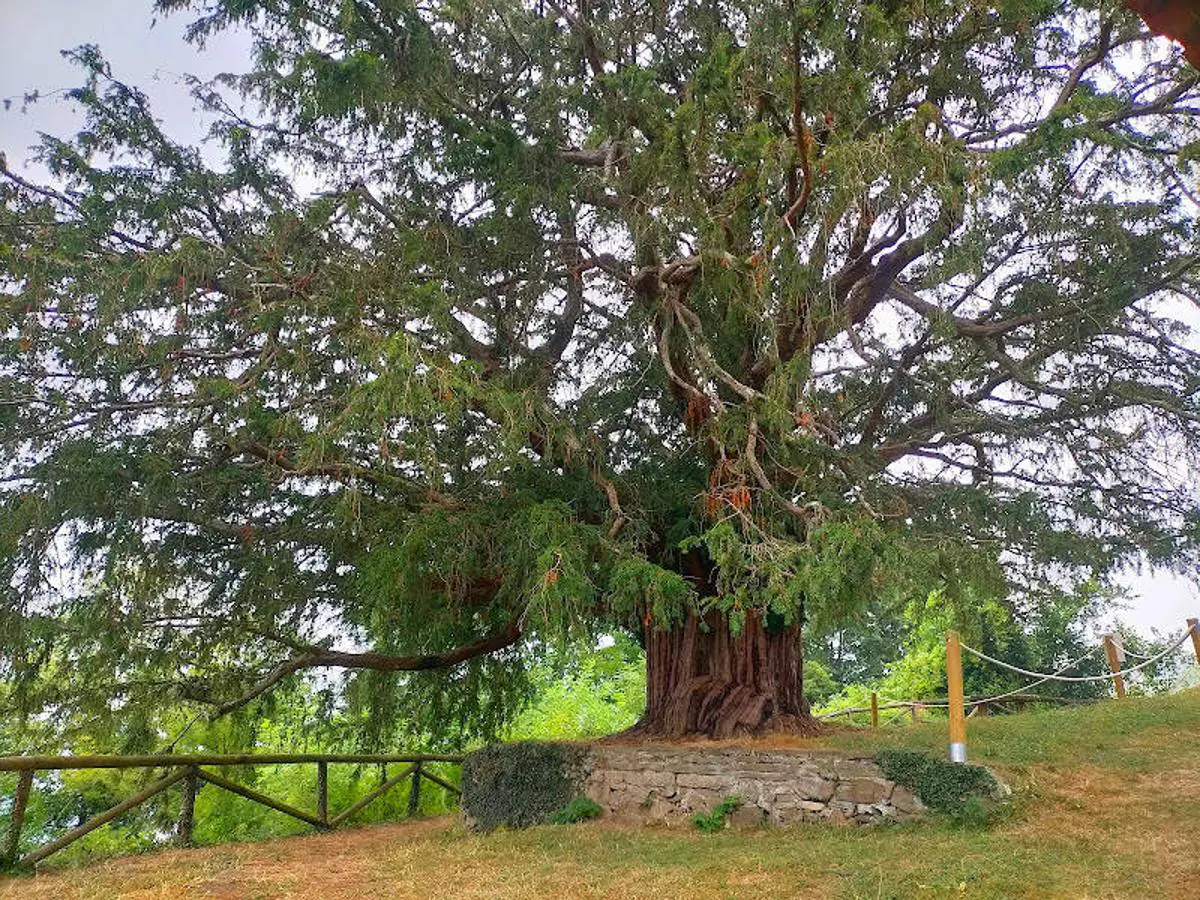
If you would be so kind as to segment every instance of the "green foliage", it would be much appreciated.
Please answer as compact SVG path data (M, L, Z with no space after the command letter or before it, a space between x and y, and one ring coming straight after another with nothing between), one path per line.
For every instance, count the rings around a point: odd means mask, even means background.
M838 692L841 686L835 681L824 664L818 660L806 657L803 662L803 687L805 697L813 708L826 705L832 696Z
M549 814L546 819L547 824L558 825L574 824L599 817L602 813L602 807L590 798L581 795L573 799L564 807Z
M1076 660L1068 675L1098 675L1108 671L1094 623L1118 615L1125 601L1121 594L1088 581L1074 591L1048 590L1019 604L967 598L956 601L939 590L897 609L876 603L856 622L848 622L831 636L809 636L807 669L815 663L831 667L836 687L819 701L823 712L866 706L873 691L887 700L918 699L937 700L946 697L945 634L951 627L959 630L967 641L991 655L1032 671L1053 672ZM969 696L991 696L1021 688L1030 680L969 656L964 656L964 683ZM1187 655L1178 652L1145 669L1129 691L1145 694L1169 689ZM1102 680L1088 683L1049 683L1037 686L1037 695L1089 700L1109 695L1110 684ZM1128 628L1117 627L1127 648L1143 657L1153 656L1165 648L1169 636L1147 639ZM940 711L931 708L926 714L938 715Z
M561 661L548 660L538 665L530 675L532 698L530 704L517 714L505 732L505 740L567 740L599 737L619 732L633 726L644 710L646 699L646 677L644 656L640 649L630 638L618 634L611 645L591 651L581 650L565 655Z
M27 852L134 794L152 780L144 770L74 770L55 776L43 772L35 780L22 833L21 853ZM170 841L180 814L180 789L176 787L150 800L53 856L54 865L73 866L117 855L160 849ZM193 841L202 846L241 841L257 841L313 832L309 825L213 786L203 786L195 799ZM316 792L315 766L273 765L217 770L225 776L300 809L313 809ZM381 767L335 764L328 767L328 802L334 815L374 790L384 779ZM407 815L410 781L405 781L352 817L355 825L401 820ZM443 815L456 809L456 798L445 789L425 779L421 786L418 815ZM15 790L15 776L6 773L0 780L0 814L7 812ZM458 780L457 766L439 765L433 771L453 784ZM397 774L394 765L388 774Z
M729 817L744 803L739 795L728 795L708 813L699 812L694 815L691 820L694 827L701 832L707 834L712 834L720 832L729 826Z
M991 773L981 766L954 763L919 752L899 750L888 750L877 753L876 760L887 778L910 789L929 808L942 813L953 814L962 812L966 819L971 819L979 809L975 804L968 804L981 798L992 799L998 795L998 787Z
M1067 710L1029 713L971 722L972 753L985 754L989 765L1003 766L1016 792L1011 828L967 829L940 818L913 827L840 829L814 825L762 830L750 836L733 828L708 836L689 829L537 828L473 835L450 823L405 834L403 846L381 855L377 836L346 834L333 838L339 849L336 890L367 895L380 884L435 884L470 861L471 876L495 897L548 898L577 896L583 870L603 879L603 890L681 896L807 893L824 896L919 898L962 896L998 900L1031 895L1136 897L1189 891L1191 873L1178 848L1200 840L1196 803L1178 789L1200 768L1200 690ZM136 884L141 891L162 896L184 895L249 882L266 894L286 894L312 874L312 860L292 847L268 845L165 855L151 862L132 860L2 884L9 894L32 898L116 896ZM933 748L946 738L943 724L884 733ZM1146 801L1147 786L1160 786L1171 802ZM1056 790L1038 790L1049 781Z
M1200 494L1184 463L1200 453L1194 324L1176 311L1196 292L1198 231L1186 185L1194 183L1200 92L1168 50L1121 38L1133 15L1105 6L1101 37L1094 4L1013 0L988 9L957 3L597 2L569 17L524 0L316 4L299 0L157 0L156 11L194 15L189 40L245 28L253 48L244 70L194 88L212 138L204 153L164 134L144 93L121 81L95 45L78 48L80 132L43 141L44 184L0 170L0 671L0 700L51 744L152 750L194 717L236 708L243 736L290 697L322 694L320 715L371 745L463 746L502 734L529 700L544 657L717 610L737 632L752 614L807 627L839 645L818 659L837 682L929 689L939 661L923 627L954 620L1015 660L1059 658L1047 607L1135 561L1186 568L1200 559ZM905 627L884 639L839 639L865 620L892 621L903 610ZM985 673L971 671L970 689L993 687ZM349 662L344 678L310 673Z
M582 770L587 749L558 743L523 742L508 744L494 744L470 754L463 763L462 788L462 807L478 830L489 831L498 827L523 828L543 823L549 816L563 809L578 796L585 774Z

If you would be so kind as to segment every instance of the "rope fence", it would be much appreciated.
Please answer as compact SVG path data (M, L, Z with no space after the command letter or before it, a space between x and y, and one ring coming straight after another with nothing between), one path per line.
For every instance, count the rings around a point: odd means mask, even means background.
M960 644L961 648L979 659L1015 673L1040 679L1037 684L1052 681L1067 683L1081 683L1107 681L1117 677L1124 677L1141 670L1161 660L1179 648L1191 636L1192 630L1190 626L1175 642L1159 653L1134 666L1105 675L1085 676L1065 676L1061 674L1066 668L1051 674L1037 673L1005 662L990 656L965 644Z
M945 709L950 713L950 755L953 762L966 763L965 720L969 715L987 714L988 709L1005 701L1074 704L1090 701L1030 693L1033 689L1050 682L1076 684L1112 681L1118 700L1125 697L1124 679L1157 664L1178 650L1190 637L1198 664L1200 664L1200 619L1188 618L1186 630L1161 651L1149 656L1125 650L1112 634L1105 635L1102 643L1050 673L1037 672L1003 661L961 642L956 631L947 633L947 668L948 698L898 700L872 693L870 705L838 709L821 714L817 718L829 720L844 716L850 721L855 714L870 713L871 728L879 728L881 712L893 713L887 720L889 724L898 721L906 709L915 723L922 708ZM989 696L964 697L962 687L961 650L981 661L1035 680L1016 688ZM1065 675L1101 650L1106 652L1110 670L1107 675ZM1125 668L1120 667L1127 656L1141 661Z

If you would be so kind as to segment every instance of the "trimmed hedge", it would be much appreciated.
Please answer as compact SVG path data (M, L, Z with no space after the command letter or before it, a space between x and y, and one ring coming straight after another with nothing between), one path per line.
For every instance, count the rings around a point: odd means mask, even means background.
M489 746L467 756L462 765L462 807L470 827L485 832L501 826L521 828L542 824L553 814L562 810L580 795L587 773L588 752L586 748L554 743L524 742Z

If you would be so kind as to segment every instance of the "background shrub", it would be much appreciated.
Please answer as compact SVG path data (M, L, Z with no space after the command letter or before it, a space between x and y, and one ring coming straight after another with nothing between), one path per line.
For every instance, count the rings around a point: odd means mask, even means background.
M553 743L524 742L489 746L468 756L463 764L462 807L474 829L486 831L501 826L519 828L542 824L550 815L563 809L579 795L587 773L588 752L585 748Z

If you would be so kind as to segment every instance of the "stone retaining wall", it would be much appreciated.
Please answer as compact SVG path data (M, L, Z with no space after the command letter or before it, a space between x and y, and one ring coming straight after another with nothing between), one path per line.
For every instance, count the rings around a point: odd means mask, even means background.
M590 770L583 791L603 808L605 818L666 824L688 821L694 813L710 811L729 795L737 794L744 803L733 818L737 823L787 825L802 822L857 824L910 820L922 815L926 809L910 790L887 779L872 757L820 750L756 750L739 748L657 747L598 745L591 748Z

